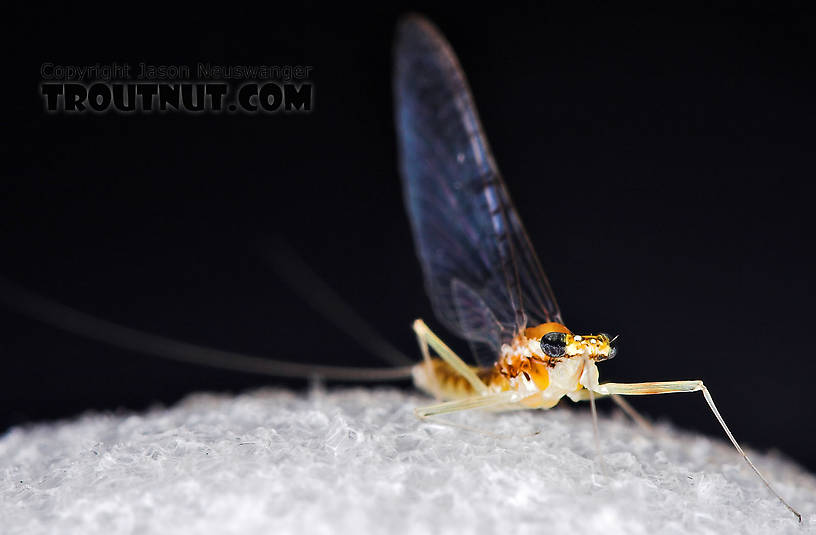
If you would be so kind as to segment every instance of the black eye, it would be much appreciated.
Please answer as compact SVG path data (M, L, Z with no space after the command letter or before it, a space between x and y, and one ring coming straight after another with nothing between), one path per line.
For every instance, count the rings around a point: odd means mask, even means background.
M543 352L552 357L560 357L565 354L566 344L566 334L558 332L551 332L546 334L541 338L540 343Z

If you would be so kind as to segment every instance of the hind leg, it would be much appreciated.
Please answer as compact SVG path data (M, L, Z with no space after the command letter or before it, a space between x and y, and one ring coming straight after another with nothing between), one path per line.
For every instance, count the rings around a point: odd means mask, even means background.
M413 324L413 329L415 332L419 343L423 358L428 370L429 377L435 378L430 365L431 361L429 347L433 349L440 358L450 365L452 369L465 378L477 393L482 394L487 393L488 389L484 383L476 374L470 366L466 363L438 337L433 333L421 319L416 319Z

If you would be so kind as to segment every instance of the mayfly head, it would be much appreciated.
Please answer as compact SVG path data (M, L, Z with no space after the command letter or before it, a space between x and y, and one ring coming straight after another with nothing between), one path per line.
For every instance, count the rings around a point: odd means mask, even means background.
M617 353L617 336L612 338L606 333L595 335L574 335L570 333L558 332L549 332L540 339L541 348L543 353L552 358L567 358L581 356L596 361L604 361L615 357Z

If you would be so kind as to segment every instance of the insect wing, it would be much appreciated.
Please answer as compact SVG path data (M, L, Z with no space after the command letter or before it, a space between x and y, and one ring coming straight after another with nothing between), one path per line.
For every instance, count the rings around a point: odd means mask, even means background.
M437 317L448 329L477 345L486 346L493 351L474 350L481 362L486 365L496 359L498 344L507 342L529 322L560 321L560 313L547 281L499 174L480 124L466 80L451 48L432 24L418 15L404 18L398 29L394 86L401 170L406 204L428 295Z

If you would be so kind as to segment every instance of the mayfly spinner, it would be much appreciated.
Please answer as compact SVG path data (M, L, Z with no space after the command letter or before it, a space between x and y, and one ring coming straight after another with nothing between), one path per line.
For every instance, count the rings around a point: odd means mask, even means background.
M423 18L412 16L401 22L397 39L394 88L401 171L406 202L427 291L437 318L451 331L469 341L479 366L469 366L419 319L413 324L425 362L413 368L416 386L446 401L416 410L423 417L477 408L504 410L554 407L564 395L574 401L589 400L594 403L594 396L617 396L701 392L730 441L769 490L801 521L801 516L778 494L741 449L719 413L706 386L699 380L635 383L599 383L597 363L616 357L616 340L607 334L575 335L564 325L556 300L496 166L480 124L464 74L450 46L434 26ZM429 356L431 347L439 358Z
M401 171L406 205L428 295L438 320L452 332L469 342L478 365L468 365L418 318L413 324L423 359L418 365L391 368L349 368L284 362L203 347L139 331L96 318L41 297L0 279L0 299L22 312L63 329L107 343L171 359L236 370L290 377L319 376L329 379L382 381L412 377L417 387L435 396L440 402L415 410L421 418L473 409L507 410L553 408L564 395L574 401L590 400L594 412L595 396L609 396L636 417L621 396L700 392L735 448L765 485L801 521L801 516L776 492L742 450L719 413L707 388L700 380L635 383L600 383L597 363L616 357L616 338L605 334L573 334L565 325L547 279L499 173L482 130L465 77L450 46L432 24L418 16L408 16L400 22L396 44L394 90ZM369 348L396 364L408 360L372 330L303 266L289 262L276 262L285 276L296 282L319 309Z

